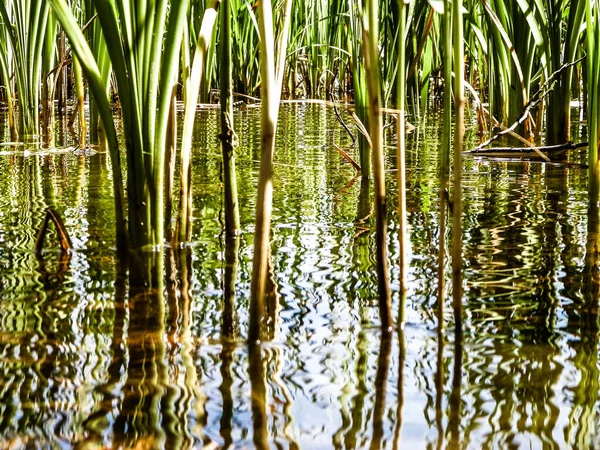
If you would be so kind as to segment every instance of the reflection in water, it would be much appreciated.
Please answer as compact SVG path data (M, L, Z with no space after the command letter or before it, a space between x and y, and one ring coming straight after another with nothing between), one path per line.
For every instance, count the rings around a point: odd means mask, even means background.
M239 330L236 293L235 288L237 280L238 262L238 255L240 244L240 235L232 236L226 233L225 250L225 262L223 282L223 312L221 334L221 342L222 348L220 356L221 364L220 370L222 381L219 388L222 398L222 414L220 422L220 433L223 440L223 448L229 448L233 443L232 431L235 406L233 399L232 389L234 382L234 376L232 369L235 353L235 343L239 336Z
M396 413L395 421L396 420L394 433L393 446L394 449L400 449L400 441L403 419L403 411L405 391L404 388L405 378L404 374L406 357L406 350L405 333L403 327L399 327L398 332L398 345L399 349L398 370L398 374L397 389L398 395ZM401 295L405 296L407 291L404 291Z
M573 356L571 362L580 373L579 382L572 387L573 407L569 416L569 424L567 430L568 442L573 442L577 448L593 448L597 446L598 415L597 408L599 397L600 381L600 372L598 368L598 358L599 330L598 316L600 293L600 262L599 258L600 238L600 213L597 201L590 201L588 208L587 241L586 245L585 262L582 275L583 281L582 285L583 303L578 319L581 336L579 340L572 343Z
M0 258L0 448L285 448L289 449L430 448L600 448L597 423L600 400L598 348L599 249L598 211L587 206L587 172L575 166L468 159L464 165L464 319L462 334L444 308L443 273L449 274L445 238L449 205L438 180L437 118L423 124L407 140L407 207L411 241L407 293L399 296L398 246L392 238L389 247L393 306L399 317L397 335L380 340L375 229L368 183L353 181L354 171L328 143L348 139L330 110L319 105L282 106L282 133L278 136L274 180L274 213L270 265L271 292L263 330L268 342L248 348L250 274L258 141L258 108L236 112L241 144L238 161L242 231L238 238L224 239L219 216L221 201L218 111L198 114L207 124L197 137L194 158L194 236L186 247L139 256L128 266L114 257L114 213L108 157L103 153L79 155L0 147ZM40 262L33 251L36 234L50 204L62 215L74 246L68 264L54 245L46 246ZM395 173L389 172L390 199L395 198ZM390 231L398 226L396 215L389 214ZM147 257L155 258L152 271L145 270ZM57 133L57 142L70 139ZM57 242L52 228L49 242Z
M461 419L461 391L463 372L463 356L463 334L461 325L462 321L458 320L455 322L454 343L454 364L452 382L452 388L449 400L448 429L449 438L448 443L448 448L453 449L461 447L460 423Z
M373 450L382 448L382 441L384 430L384 417L390 360L392 335L388 332L383 331L381 336L376 376L375 381L375 388L376 392L373 410L373 435L370 448Z
M249 348L248 370L251 386L251 399L253 432L253 441L256 448L260 450L269 449L268 438L267 392L266 373L266 362L262 354L261 346L253 343L250 343Z
M168 421L170 411L164 411L161 407L161 400L166 394L164 389L168 379L166 363L166 347L164 339L165 327L165 312L161 281L162 253L139 253L137 258L129 264L129 293L127 303L129 317L126 335L123 342L127 356L123 386L124 395L120 400L120 413L115 419L114 427L117 432L115 438L115 446L133 447L139 441L151 443L152 447L163 447L166 443L166 434L169 428L164 426L163 421ZM148 278L148 288L141 283Z

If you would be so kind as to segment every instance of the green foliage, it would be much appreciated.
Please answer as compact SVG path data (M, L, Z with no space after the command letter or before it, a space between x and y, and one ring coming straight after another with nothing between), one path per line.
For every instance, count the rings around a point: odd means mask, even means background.
M12 61L16 83L16 91L19 101L19 131L24 137L35 138L39 133L39 116L40 96L42 81L42 53L46 35L49 7L46 0L3 0L0 4L0 13L2 32L11 49ZM3 65L7 64L6 60Z
M135 5L128 2L111 2L96 0L94 4L106 42L108 55L112 63L121 106L127 155L128 239L133 249L163 244L163 201L164 167L167 127L172 89L178 73L179 54L188 4L186 0L143 1ZM73 50L79 59L99 108L108 139L115 178L121 179L118 145L104 78L98 64L65 0L50 0L59 20L69 37ZM120 234L125 234L125 225L123 221L118 227ZM116 183L114 189L118 198L122 187ZM117 205L117 216L122 215L123 205Z
M590 192L594 201L598 202L600 198L600 163L599 159L600 139L600 66L599 62L600 58L600 2L597 0L588 0L586 10L587 34L587 65L588 71L587 76L588 102L587 109L589 141Z
M109 81L114 78L123 118L127 160L127 208L124 202L123 188L116 180L115 191L122 200L117 217L129 216L128 233L135 248L162 243L162 207L166 130L174 91L186 96L186 111L192 110L197 100L208 101L211 90L219 86L218 74L225 63L220 61L214 43L224 37L216 22L204 30L206 11L216 11L219 2L196 0L143 0L135 2L110 0L8 0L0 3L0 77L9 109L19 110L19 131L25 135L40 135L39 121L42 86L47 90L44 121L50 123L57 56L55 35L62 33L57 20L69 37L69 44L81 64L91 95L89 99L91 139L96 142L103 127L114 163L115 174L121 174L117 136L112 118ZM591 1L587 22L583 22L588 2L563 0L465 0L461 5L465 52L465 78L489 105L490 113L507 126L519 116L530 98L530 92L582 52L582 35L587 39L589 107L592 112L596 89L597 50L596 1ZM363 41L364 0L319 0L315 2L296 2L291 10L289 51L283 67L283 95L299 98L352 98L358 118L367 125L367 81L364 68ZM443 60L455 49L443 39L444 30L452 25L441 20L446 3L438 0L415 0L407 3L402 14L398 2L377 2L378 30L376 37L383 107L397 102L398 96L405 98L411 112L418 114L438 98L439 88L450 88L442 75ZM260 46L258 5L249 0L231 0L231 69L234 93L259 96L262 85L259 53ZM569 139L570 105L574 68L562 69L545 103L547 143L563 142ZM529 138L544 125L528 118L518 132ZM284 2L272 2L275 29L282 30ZM361 145L361 164L364 174L369 174L370 152L364 139ZM184 126L184 148L189 148L193 114ZM194 69L192 58L201 58L201 65ZM55 8L56 16L49 14L49 4Z
M526 18L537 45L545 80L564 64L574 62L580 35L582 30L582 23L586 1L553 0L549 1L537 0L516 0ZM548 144L561 143L566 142L569 138L571 89L572 79L572 67L562 72L548 100L546 127L546 140Z

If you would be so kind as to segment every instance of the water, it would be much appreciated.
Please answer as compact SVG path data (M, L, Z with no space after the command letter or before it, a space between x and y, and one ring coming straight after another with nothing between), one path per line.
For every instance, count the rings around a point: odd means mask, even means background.
M271 268L278 307L268 311L270 341L250 353L243 339L247 335L255 196L259 153L259 110L252 107L235 113L239 136L238 175L243 232L238 242L224 238L217 111L201 111L195 139L193 242L182 251L165 251L164 290L156 292L132 288L114 256L114 218L107 155L77 153L68 149L69 135L58 136L62 151L41 153L21 147L0 146L0 448L251 448L263 446L294 449L413 448L600 448L599 412L597 224L588 221L587 170L577 165L466 159L464 187L465 333L455 337L451 305L450 266L445 267L447 286L443 331L438 331L437 266L440 223L437 155L440 119L432 114L408 137L408 219L410 227L410 267L406 326L383 340L379 330L373 217L361 201L368 189L331 144L352 145L330 109L317 105L286 105L282 107L276 155ZM52 235L41 260L32 249L47 206L54 206L63 217L75 248L70 260L61 259ZM394 137L388 130L389 248L394 314L399 304ZM569 160L578 163L582 155L573 152ZM7 131L0 126L0 137L7 142Z

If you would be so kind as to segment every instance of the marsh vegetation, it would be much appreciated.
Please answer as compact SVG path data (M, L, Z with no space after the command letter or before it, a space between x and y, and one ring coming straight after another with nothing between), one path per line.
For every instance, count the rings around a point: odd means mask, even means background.
M233 0L4 0L0 5L0 182L4 189L0 207L0 293L0 446L124 448L268 447L351 448L537 446L591 448L599 445L595 412L600 404L598 345L600 170L599 158L600 4L597 0L374 1L256 2Z

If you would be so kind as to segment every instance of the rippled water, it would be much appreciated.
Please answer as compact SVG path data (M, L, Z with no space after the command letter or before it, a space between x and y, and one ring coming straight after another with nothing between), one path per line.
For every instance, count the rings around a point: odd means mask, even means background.
M440 224L437 156L440 118L430 115L408 137L408 200L410 233L410 263L406 326L383 340L379 328L374 242L374 218L365 199L369 191L332 145L352 145L330 109L317 105L284 105L281 114L275 170L271 270L277 306L269 311L269 342L250 352L243 339L247 335L255 195L259 154L259 109L253 107L235 113L239 137L238 174L243 231L238 241L224 238L217 111L201 111L195 139L193 242L183 250L164 252L164 290L150 291L131 287L114 254L114 218L107 156L99 153L46 152L6 145L0 146L0 427L0 448L285 448L294 449L415 448L600 448L599 413L597 223L588 220L587 170L579 165L581 154L570 154L571 165L466 158L464 186L464 333L455 337L451 307L450 267L446 267L445 329L439 330L438 261ZM61 258L52 241L40 260L32 249L48 205L61 212L75 249L70 259ZM390 264L394 310L399 305L394 136L387 130ZM0 114L0 142L9 140ZM68 148L69 136L58 138Z

